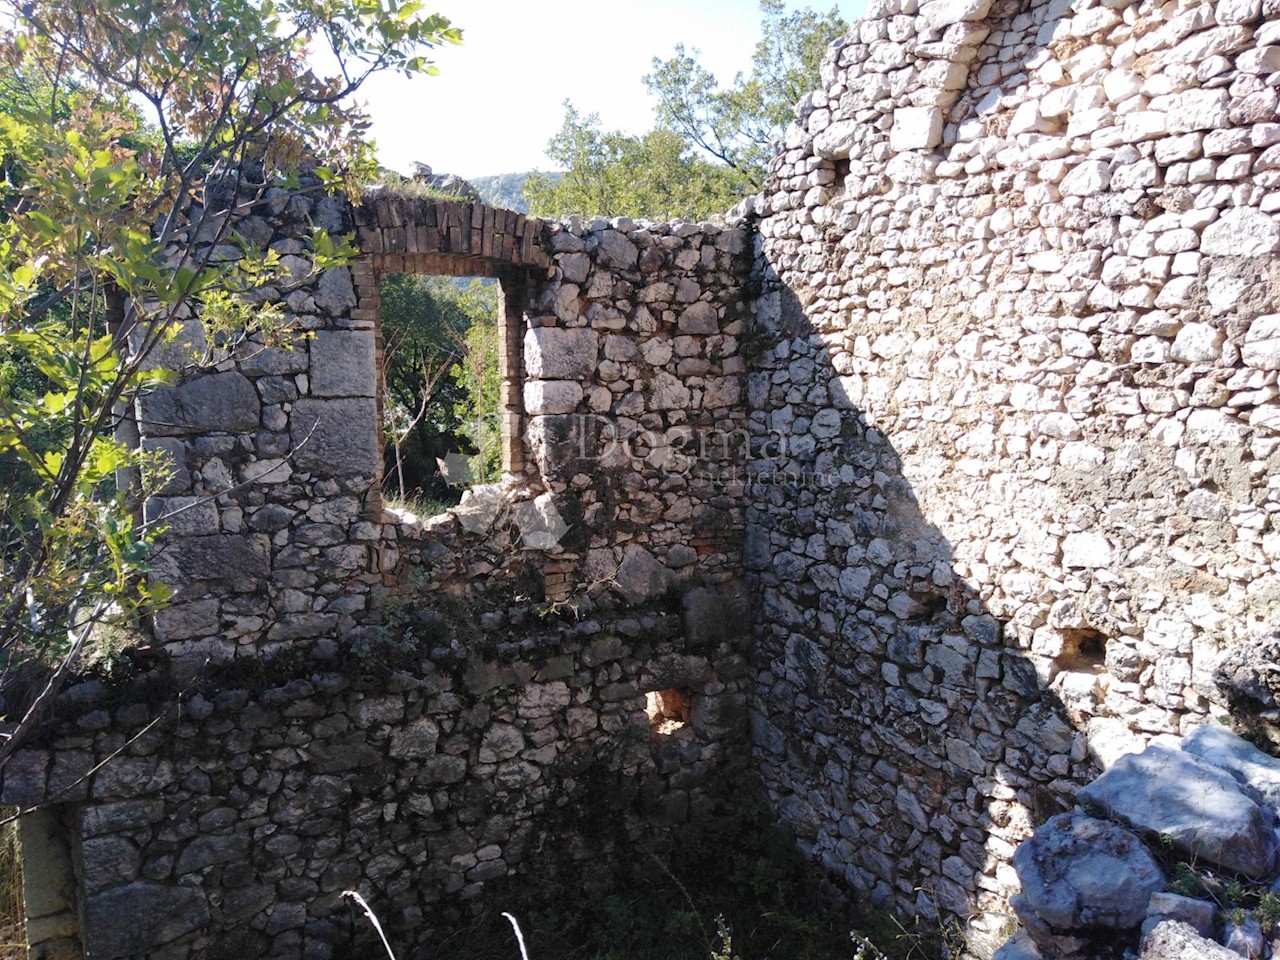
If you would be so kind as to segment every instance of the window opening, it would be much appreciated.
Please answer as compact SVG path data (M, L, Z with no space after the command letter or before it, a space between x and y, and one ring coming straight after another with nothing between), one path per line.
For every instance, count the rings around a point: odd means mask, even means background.
M378 406L383 451L380 491L385 501L421 517L436 515L457 504L468 487L495 483L522 470L520 438L522 372L519 343L524 320L518 303L524 289L520 279L465 273L468 268L484 267L475 261L432 262L443 272L383 270L374 258L375 281L366 292L376 315L379 363Z
M656 735L669 736L687 727L690 721L693 690L672 688L660 691L651 691L646 694L646 709L652 733Z

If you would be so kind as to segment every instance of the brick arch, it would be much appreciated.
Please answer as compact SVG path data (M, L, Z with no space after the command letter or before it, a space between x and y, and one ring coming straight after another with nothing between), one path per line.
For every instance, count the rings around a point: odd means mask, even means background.
M439 276L495 278L499 281L499 360L502 396L502 464L504 473L521 474L526 464L522 440L524 412L522 394L524 374L521 343L525 314L553 260L547 251L550 228L545 221L512 211L475 203L409 197L383 192L367 197L355 213L359 258L352 267L357 304L351 315L353 323L372 326L375 332L380 464L383 444L381 430L385 385L379 280L387 274L404 273Z

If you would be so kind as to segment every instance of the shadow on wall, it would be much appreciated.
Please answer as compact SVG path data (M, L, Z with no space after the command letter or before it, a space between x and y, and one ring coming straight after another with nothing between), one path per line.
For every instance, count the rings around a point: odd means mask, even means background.
M954 568L951 543L925 516L891 439L845 397L829 356L795 293L782 287L779 311L762 313L751 395L755 450L780 455L753 463L745 558L759 613L757 660L759 678L753 723L756 753L771 802L804 849L877 903L926 917L972 918L969 936L989 949L1009 933L1008 897L1018 886L1009 858L1034 825L1071 806L1074 791L1097 773L1087 756L1086 739L1024 653L1007 643L1002 625ZM1096 681L1096 647L1066 643L1061 666Z

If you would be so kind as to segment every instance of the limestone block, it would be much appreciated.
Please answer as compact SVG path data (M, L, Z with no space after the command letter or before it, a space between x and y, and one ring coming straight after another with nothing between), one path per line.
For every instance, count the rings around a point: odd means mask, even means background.
M1147 916L1143 924L1144 935L1161 922L1169 919L1189 924L1203 936L1210 936L1214 927L1217 912L1216 907L1212 902L1167 892L1158 892L1152 894L1148 904Z
M478 760L482 763L491 763L512 758L518 755L525 748L525 739L520 729L509 724L495 723L486 731L478 751Z
M1106 191L1110 181L1110 171L1107 163L1099 160L1090 160L1079 164L1070 171L1061 183L1061 189L1064 194L1072 196L1092 196Z
M1244 362L1252 367L1263 370L1280 370L1280 314L1271 314L1255 318L1246 334L1242 354Z
M420 718L407 726L395 729L392 734L389 753L392 757L407 759L420 759L434 755L440 732L437 724L429 718Z
M212 500L204 497L148 497L144 503L144 518L147 523L163 526L171 537L198 536L216 534L220 531L218 508Z
M1239 960L1240 954L1202 936L1189 924L1174 919L1166 919L1159 923L1143 937L1138 960Z
M722 377L709 380L704 390L703 405L704 409L715 409L725 407L731 407L737 405L741 399L741 385L738 377Z
M935 107L900 107L894 111L893 127L890 132L890 145L893 150L899 152L933 148L941 142L943 119L941 110Z
M336 267L324 272L317 281L314 297L316 307L322 312L335 317L345 316L357 303L349 267Z
M535 327L526 332L524 340L524 358L528 377L536 379L583 380L593 377L596 371L600 346L599 337L593 330L577 328Z
M216 431L235 433L255 430L259 424L261 405L257 392L250 381L237 371L202 375L174 386L160 387L139 397L139 429L144 436L168 436Z
M1019 930L993 954L992 960L1043 960L1043 956L1028 932L1024 930Z
M46 781L49 765L49 754L42 750L25 749L16 752L6 764L3 773L3 787L0 791L0 801L8 805L25 806L43 803L46 797Z
M466 531L475 534L485 534L491 529L507 502L500 485L483 485L468 488L463 494L461 503L450 511Z
M656 559L648 550L636 545L629 545L626 550L615 577L615 587L630 603L638 603L664 593L675 584L675 574Z
M1261 0L1217 0L1215 7L1215 19L1218 24L1226 25L1245 24L1257 19L1261 12Z
M320 397L373 397L376 389L376 363L373 330L336 330L332 331L317 331L310 345L310 378L311 394Z
M551 550L557 546L568 531L569 527L556 505L554 493L546 492L532 499L518 502L512 508L512 516L520 532L523 546L528 549Z
M293 451L293 462L296 470L313 472L325 477L376 476L381 468L378 459L376 403L372 398L336 398L332 399L302 399L294 405L290 422L290 434Z
M1234 207L1203 231L1200 248L1202 253L1223 256L1257 256L1273 253L1280 249L1280 226L1274 218L1255 208L1247 207Z
M584 395L583 387L578 382L561 380L531 380L524 383L523 390L525 410L530 415L571 413L576 410Z
M1174 359L1189 363L1206 362L1214 362L1221 356L1224 337L1223 332L1209 324L1195 322L1186 324L1179 332L1172 347L1172 355Z
M649 402L651 408L657 410L681 410L689 408L691 396L688 387L677 378L664 371L658 371L653 378Z
M719 331L719 313L713 305L705 301L700 301L692 304L681 312L678 322L678 329L681 334L713 334Z
M153 571L160 581L172 585L208 580L241 585L258 583L268 575L270 550L268 537L258 534L219 534L208 536L176 538L163 543L157 552L153 564Z
M958 22L980 20L987 16L991 6L991 0L928 0L920 6L919 15L929 30L937 31Z
M705 657L675 654L668 654L657 657L646 663L639 682L645 691L700 685L706 682L711 676L709 663Z
M154 618L156 635L162 642L173 640L209 636L218 632L220 625L220 603L215 597L181 604L173 604L157 611Z
M1257 791L1273 808L1280 809L1280 761L1266 753L1225 727L1210 721L1192 731L1183 741L1182 749L1211 763L1230 774L1238 781Z
M148 453L156 454L160 469L169 474L163 485L154 492L165 496L189 492L191 485L191 478L188 462L189 451L186 443L179 438L159 437L144 437L141 448Z
M624 234L616 230L606 229L599 234L599 245L598 252L601 262L610 267L621 269L635 268L639 255L639 251L629 238Z
M1113 562L1114 551L1107 538L1099 534L1087 533L1069 533L1062 541L1063 565L1072 568L1104 568Z
M1273 814L1244 794L1231 776L1215 766L1188 753L1153 744L1141 753L1125 755L1078 795L1082 803L1090 803L1145 834L1167 842L1190 857L1256 878L1267 874L1274 864L1277 846Z
M106 888L130 882L138 878L138 870L141 864L141 852L128 840L119 836L104 836L84 840L80 846L81 872L85 892L92 894Z
M832 123L814 137L813 146L815 156L825 159L843 159L850 155L860 125L855 120L840 120Z
M591 262L590 257L584 252L577 252L563 255L558 261L564 279L575 284L584 283L590 270Z
M750 630L750 612L745 597L741 592L701 587L688 591L682 599L682 621L688 642L696 647L731 639Z

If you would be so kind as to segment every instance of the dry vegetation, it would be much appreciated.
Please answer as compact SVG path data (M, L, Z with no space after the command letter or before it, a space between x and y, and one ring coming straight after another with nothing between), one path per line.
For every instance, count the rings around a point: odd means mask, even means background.
M0 827L0 960L24 960L26 953L22 924L21 871L17 838L17 822L9 822ZM12 811L0 807L0 817L7 817Z

